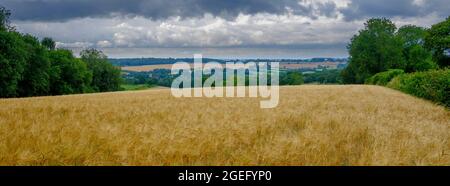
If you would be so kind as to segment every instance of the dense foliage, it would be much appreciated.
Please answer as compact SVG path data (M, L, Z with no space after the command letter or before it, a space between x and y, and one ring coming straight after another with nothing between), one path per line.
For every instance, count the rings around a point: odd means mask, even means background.
M172 75L170 70L164 69L155 69L155 70L144 72L139 72L127 71L122 75L126 86L137 85L142 85L146 84L150 86L157 86L172 87L172 81L179 75ZM281 72L279 75L279 85L300 85L304 83L303 76L301 72L293 71L287 72ZM247 71L245 75L245 81L244 79L245 86L249 86L249 82L250 76ZM225 73L223 75L223 86L227 86L227 77ZM202 80L203 84L208 78L212 77L209 75L203 75ZM269 73L267 79L269 86L271 83L271 78ZM238 80L235 76L234 83L235 87L238 83ZM194 77L191 77L192 85L193 83ZM255 76L251 76L251 78L255 78ZM213 88L215 85L213 83Z
M403 50L403 57L407 65L404 68L405 72L409 72L424 71L437 68L436 63L432 59L432 53L424 47L424 40L426 33L426 29L424 28L412 25L407 25L400 28L397 33L397 36L403 44L402 48Z
M10 12L2 7L0 7L0 97L22 97L35 96L54 95L78 93L104 91L113 91L119 89L120 78L120 70L109 63L104 55L99 51L91 49L82 52L82 59L76 58L70 50L59 49L55 49L55 42L50 38L44 38L41 42L34 36L18 33L9 24L9 20Z
M376 18L368 20L365 24L365 28L353 37L348 47L350 56L348 67L341 73L344 83L363 83L370 77L377 73L385 71L389 69L401 69L408 73L435 69L439 68L438 63L442 67L448 66L449 53L450 47L450 19L432 26L431 30L412 25L407 25L397 29L394 23L387 19L383 18Z
M366 80L366 84L381 85L387 85L391 80L399 75L406 73L401 69L390 69L387 71L378 73L371 77Z
M350 56L347 68L343 70L342 75L343 81L346 83L364 83L366 79L375 74L386 70L395 68L404 69L406 65L402 52L402 42L395 34L397 28L390 20L382 18L384 19L370 19L365 24L365 28L352 38L348 47Z
M419 72L401 75L393 79L387 86L407 93L439 103L444 105L450 108L450 69L443 70L432 70L425 72Z
M128 71L124 73L123 74L124 84L127 85L141 85L146 84L151 86L155 86L157 85L159 86L170 87L174 78L177 76L171 75L171 71L167 69L156 69L151 71L145 72L138 72Z
M302 73L294 71L290 71L285 74L283 74L280 76L279 83L281 85L300 85L304 83L304 81Z
M340 74L341 70L335 69L329 70L325 69L321 70L323 71L319 71L312 73L307 73L303 74L304 79L304 83L309 83L328 84L340 84L342 80L341 79Z
M104 55L101 51L94 49L88 49L81 52L81 59L86 62L88 67L92 73L92 80L91 87L94 91L99 92L113 91L118 90L121 82L120 73L121 73L120 68L114 66L110 64L108 60L106 55Z
M74 57L71 51L67 50L57 50L53 51L50 51L50 55L49 58L52 64L51 70L49 71L50 77L50 90L49 95L71 94L76 93L93 92L90 86L92 79L92 72L88 70L86 63L81 60Z
M450 46L450 17L444 21L433 26L429 29L427 29L412 25L406 25L397 30L394 24L389 19L371 19L365 24L365 28L352 38L349 48L350 58L348 66L341 74L345 83L363 83L380 85L384 85L423 98L448 106L450 106L450 73L448 69L443 69L449 66ZM395 70L387 70L395 68Z
M425 45L433 54L433 58L442 68L450 66L450 15L446 20L440 23L436 24L431 27L426 34L425 39Z

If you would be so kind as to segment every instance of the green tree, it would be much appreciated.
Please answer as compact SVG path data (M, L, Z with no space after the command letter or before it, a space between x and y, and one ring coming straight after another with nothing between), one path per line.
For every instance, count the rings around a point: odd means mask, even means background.
M0 34L0 97L14 97L18 96L18 85L22 78L23 73L25 69L27 52L26 50L25 43L22 39L20 34L16 32L9 32L1 29Z
M422 46L416 45L412 47L405 51L405 58L407 62L407 65L404 71L409 72L426 71L431 69L435 69L437 68L437 64L432 60L432 56L430 52Z
M86 50L82 52L82 56L83 60L76 58L70 50L56 50L54 41L50 38L45 38L40 42L36 37L29 35L22 35L9 26L9 20L10 12L4 8L0 6L0 97L8 97L67 94L100 91L111 91L120 89L119 85L121 81L120 70L109 63L106 56L101 52L94 49Z
M374 18L369 20L365 24L365 28L352 38L348 48L350 56L349 60L349 64L347 68L342 71L342 76L345 83L363 83L369 77L379 72L385 71L391 68L398 68L403 69L405 66L405 62L402 53L402 41L395 36L396 26L389 20L385 18Z
M426 32L425 39L425 47L431 51L433 55L433 58L437 63L442 68L450 66L450 16L444 21L434 25Z
M405 71L408 72L424 71L436 68L437 65L433 62L432 57L432 53L428 51L428 50L424 48L424 41L426 33L426 29L424 28L412 25L407 25L402 27L398 30L397 35L403 44L403 55L406 62Z
M22 75L25 67L26 59L26 52L25 45L20 34L16 32L9 32L12 30L9 24L9 18L11 14L9 10L5 9L4 7L0 7L0 97L13 97L18 96L17 90L19 81L22 79Z
M88 69L86 63L85 63L79 59L75 58L70 50L58 49L59 50L50 51L49 56L51 63L50 77L51 87L51 94L55 95L66 94L81 93L88 92L92 92L90 86L92 79L92 73Z
M56 46L55 42L52 38L46 37L42 39L41 44L49 50L55 50Z
M306 83L311 83L330 84L337 84L341 83L341 81L340 74L341 70L335 69L329 69L331 70L324 69L323 71L312 73L303 74L305 84Z
M109 91L115 91L120 90L121 76L121 72L119 68L114 66L108 61L107 56L100 51L95 49L85 49L80 54L82 60L87 63L88 67L92 73L93 77L91 86L94 91L104 92Z
M27 55L26 58L26 62L23 75L18 88L19 94L21 97L30 96L37 96L48 95L50 86L49 77L50 67L50 63L47 50L39 43L38 39L30 35L26 35L22 37L26 44Z
M280 85L300 85L304 83L303 77L301 73L300 72L290 71L289 73L288 71L286 75L281 77L280 80Z
M9 19L11 14L10 10L8 10L4 7L0 6L0 31L9 31L14 29L11 25L10 27L10 23Z

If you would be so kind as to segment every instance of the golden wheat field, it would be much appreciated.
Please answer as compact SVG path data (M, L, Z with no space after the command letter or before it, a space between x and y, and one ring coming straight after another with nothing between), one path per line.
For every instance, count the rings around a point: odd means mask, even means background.
M443 107L390 89L376 86L306 86L282 87L280 91L280 103L276 109L259 109L259 98L174 98L168 89L47 97L15 99L0 99L0 165L450 165L450 112Z

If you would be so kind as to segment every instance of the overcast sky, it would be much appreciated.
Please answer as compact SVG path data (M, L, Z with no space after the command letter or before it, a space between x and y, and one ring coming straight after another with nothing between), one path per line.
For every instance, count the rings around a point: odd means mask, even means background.
M190 57L195 53L202 53L208 57L235 58L298 58L321 57L347 57L346 45L353 34L362 28L365 20L371 17L386 17L392 19L398 26L413 24L427 27L443 20L450 14L449 0L308 0L0 0L0 4L13 11L12 22L20 32L28 33L41 37L53 37L57 42L58 47L71 48L78 52L80 48L91 47L101 48L111 57Z

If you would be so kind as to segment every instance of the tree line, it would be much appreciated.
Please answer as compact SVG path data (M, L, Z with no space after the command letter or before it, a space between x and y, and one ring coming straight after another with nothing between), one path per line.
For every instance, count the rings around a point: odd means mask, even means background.
M428 29L413 25L407 25L397 29L394 23L385 18L368 20L365 24L365 28L361 30L352 38L348 48L350 57L348 66L341 73L342 79L344 83L362 83L386 86L422 98L427 99L450 108L450 16L444 21L436 24Z
M80 54L80 58L75 57L71 50L61 49L57 49L54 41L50 38L44 38L40 40L32 35L19 33L10 24L9 18L12 12L0 6L0 97L20 97L71 94L78 93L113 91L119 90L121 80L120 69L109 63L106 56L101 51L94 49L89 49L83 50Z
M341 75L344 83L355 84L359 84L363 83L369 78L377 73L386 71L390 69L401 69L408 73L425 71L429 70L449 67L450 63L450 16L444 21L434 25L429 29L413 25L409 25L403 26L398 29L394 23L390 20L385 18L374 18L367 21L364 28L352 38L348 48L350 57L348 67L343 70Z

